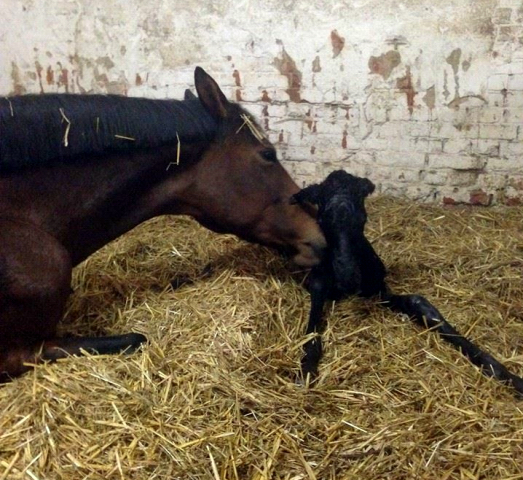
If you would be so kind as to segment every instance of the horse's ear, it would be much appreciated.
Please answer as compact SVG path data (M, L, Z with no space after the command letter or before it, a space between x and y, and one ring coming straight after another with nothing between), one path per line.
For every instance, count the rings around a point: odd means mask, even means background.
M299 192L293 195L290 200L290 204L297 204L310 203L315 205L319 205L321 195L322 187L318 184L313 184L307 187L306 187Z
M186 89L184 93L184 100L192 100L198 98L194 94L190 89Z
M196 67L195 72L195 85L200 101L207 111L217 120L223 119L227 117L229 102L213 78L209 75L200 67Z

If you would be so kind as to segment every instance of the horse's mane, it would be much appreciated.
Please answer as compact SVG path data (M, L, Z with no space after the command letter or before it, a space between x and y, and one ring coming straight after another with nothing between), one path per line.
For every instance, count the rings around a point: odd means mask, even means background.
M122 152L178 143L178 137L181 142L212 139L217 129L216 123L203 107L197 98L190 98L183 101L134 98L112 95L45 94L41 95L27 95L0 99L0 173L19 170L23 168L57 162L70 161L89 155L99 156L112 152Z

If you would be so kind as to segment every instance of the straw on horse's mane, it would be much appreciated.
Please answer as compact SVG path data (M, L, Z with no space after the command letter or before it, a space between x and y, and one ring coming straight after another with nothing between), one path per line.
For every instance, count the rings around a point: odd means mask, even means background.
M170 144L177 145L179 136L182 143L213 138L217 128L216 123L196 97L182 101L170 100L157 100L109 95L46 94L42 95L29 95L0 99L0 172L16 171L22 168L63 161L73 161L79 157L157 147Z

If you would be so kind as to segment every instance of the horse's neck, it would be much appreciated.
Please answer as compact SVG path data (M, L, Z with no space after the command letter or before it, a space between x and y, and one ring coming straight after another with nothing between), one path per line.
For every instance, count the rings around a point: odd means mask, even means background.
M15 216L26 218L48 232L64 245L70 253L73 264L77 264L106 244L146 220L164 212L167 205L176 204L177 190L182 189L193 163L198 161L204 146L185 144L180 153L180 164L176 164L178 146L163 147L152 152L115 155L99 161L82 162L36 170L11 179L13 201L18 203Z

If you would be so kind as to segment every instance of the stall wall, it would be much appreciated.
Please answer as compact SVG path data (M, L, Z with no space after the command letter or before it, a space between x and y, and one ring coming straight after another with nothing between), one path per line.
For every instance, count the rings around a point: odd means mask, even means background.
M381 192L441 203L523 204L523 0L348 0L313 2L293 0L223 0L219 1L173 0L140 1L136 0L3 0L0 30L0 96L37 92L103 92L137 96L181 98L185 88L192 87L194 66L203 66L220 84L229 98L243 103L255 115L274 141L287 168L300 184L312 183L338 167L372 178Z

